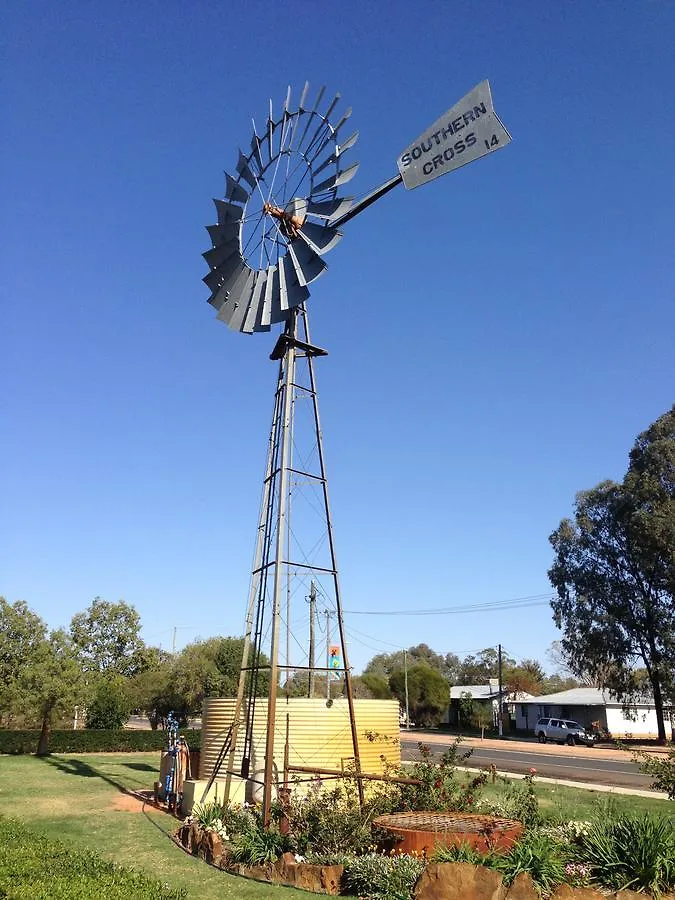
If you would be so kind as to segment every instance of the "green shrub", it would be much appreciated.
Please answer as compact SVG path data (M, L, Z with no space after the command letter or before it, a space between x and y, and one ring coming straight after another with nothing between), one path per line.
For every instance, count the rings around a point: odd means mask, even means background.
M227 807L216 800L203 804L196 803L193 807L190 818L205 829L213 829L222 826L224 827L224 823Z
M460 811L473 810L482 786L487 782L487 772L482 772L470 779L457 777L456 766L465 764L473 751L460 751L461 738L457 738L449 749L437 760L433 755L430 747L423 743L418 744L420 756L418 760L404 768L389 770L389 774L400 775L405 778L417 780L418 784L404 784L399 787L400 798L399 809L417 811L441 811L450 809Z
M86 728L91 729L120 729L128 718L131 711L131 703L123 684L114 679L109 679L99 681L93 697L88 705L86 715Z
M465 862L474 865L479 865L490 866L491 858L493 854L489 853L482 853L467 842L465 841L459 844L447 846L441 844L437 845L431 857L433 862Z
M361 810L359 806L356 789L353 782L347 781L333 788L327 788L318 780L307 790L296 790L292 792L287 813L291 835L296 851L303 856L308 854L363 853L373 844L371 819L381 811L373 797ZM278 818L283 811L278 805L274 812Z
M184 890L171 889L160 881L148 877L131 869L121 867L104 859L96 853L49 838L14 820L0 819L0 897L28 900L40 900L47 897L51 900L97 900L103 896L108 900L125 900L131 896L136 900L180 900L188 895Z
M345 869L342 881L343 892L356 895L365 900L411 900L414 886L425 867L425 861L415 857L404 855L385 856L373 853L345 860Z
M267 829L257 826L234 836L230 848L230 856L233 862L248 865L262 865L273 862L280 857L283 853L292 849L292 845L289 838L280 834L276 826L271 826Z
M675 744L669 742L667 755L663 756L657 755L643 751L634 751L634 760L639 763L640 770L646 775L653 778L651 788L666 792L670 800L675 800Z
M166 733L162 731L117 729L109 730L87 729L83 730L56 730L51 732L49 745L51 753L122 752L158 751L166 746ZM40 734L39 730L2 730L0 732L0 754L18 755L36 753ZM201 730L185 730L184 734L191 750L199 749L201 744Z
M675 826L671 820L647 815L636 817L623 815L613 818L603 818L592 821L571 847L573 861L590 866L592 880L614 890L630 889L637 891L647 891L656 896L675 888Z
M496 854L492 856L489 864L502 874L505 884L510 885L517 875L523 872L529 873L538 890L544 894L549 894L558 885L566 881L565 865L567 860L561 844L542 832L533 830L526 833L521 840L515 843L508 853L503 855Z
M566 880L565 864L566 858L564 851L559 842L544 833L533 830L528 832L505 854L492 851L485 853L480 852L467 843L449 847L439 846L435 849L432 859L436 862L465 862L494 869L500 872L506 885L510 884L519 873L524 872L529 873L540 893L548 894L558 885Z

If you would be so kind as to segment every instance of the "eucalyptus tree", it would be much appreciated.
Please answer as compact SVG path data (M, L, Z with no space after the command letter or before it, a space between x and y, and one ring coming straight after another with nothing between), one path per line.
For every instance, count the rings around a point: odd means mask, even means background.
M579 675L588 674L628 704L639 694L642 682L640 668L644 665L656 708L659 740L666 740L665 709L675 698L675 406L639 435L630 454L629 468L622 482L606 481L577 495L573 519L564 519L550 538L556 556L548 574L557 595L552 604L554 620L563 633L561 645L572 670Z

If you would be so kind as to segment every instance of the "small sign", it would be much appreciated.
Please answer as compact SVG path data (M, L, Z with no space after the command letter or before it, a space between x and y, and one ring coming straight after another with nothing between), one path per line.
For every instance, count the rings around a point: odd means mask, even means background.
M342 668L341 655L339 646L329 646L329 669L338 669Z
M479 84L432 125L400 155L396 163L406 188L411 189L417 187L506 146L512 139L494 110L489 82L485 80Z

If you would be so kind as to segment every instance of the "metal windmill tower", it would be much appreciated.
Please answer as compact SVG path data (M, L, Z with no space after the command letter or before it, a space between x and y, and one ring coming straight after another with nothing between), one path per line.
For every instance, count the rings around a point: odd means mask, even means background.
M505 146L511 138L494 111L489 84L484 80L432 125L397 158L398 174L357 202L339 195L340 189L355 175L358 165L345 163L359 132L341 138L352 109L332 123L340 95L325 103L323 86L312 104L308 103L309 86L306 82L296 108L292 108L290 88L276 117L271 102L264 126L260 131L253 121L253 135L247 152L239 151L235 175L226 174L224 199L216 199L217 223L207 227L213 246L203 255L211 270L204 280L211 292L209 302L217 311L217 318L236 331L247 333L266 331L279 322L284 325L270 358L280 363L247 612L244 647L234 720L222 757L228 756L226 798L231 774L251 779L255 707L267 703L267 724L263 781L263 817L268 823L275 769L275 715L281 675L288 681L293 672L322 673L329 689L332 675L342 675L349 714L355 768L360 796L362 787L359 750L327 482L313 360L327 353L311 341L306 305L310 284L326 270L325 256L343 237L339 228L400 183L412 189ZM291 659L291 618L291 581L300 574L323 584L328 626L331 611L336 619L338 641L332 661L317 667L313 654ZM319 541L324 557L300 545L294 524L297 518L294 494L301 485L313 490L323 533ZM312 449L308 456L297 452L299 408L308 406ZM233 771L236 742L244 742L241 771ZM270 682L266 701L258 695L266 673ZM281 624L285 618L286 648L283 654Z

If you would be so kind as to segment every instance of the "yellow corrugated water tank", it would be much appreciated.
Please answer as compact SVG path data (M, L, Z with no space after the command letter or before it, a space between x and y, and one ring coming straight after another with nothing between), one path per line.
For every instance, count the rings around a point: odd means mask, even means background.
M286 698L281 695L277 701L275 721L275 760L280 784L283 779L284 751L288 734L289 765L342 770L353 764L353 750L347 699L337 697L329 707L324 699ZM400 765L399 722L399 703L394 700L374 700L358 699L353 702L362 773L383 774L386 764ZM189 813L194 803L223 798L227 764L226 760L208 794L203 794L233 720L235 704L235 698L210 698L204 702L202 718L202 737L199 780L185 782L183 810ZM263 775L267 716L267 698L258 700L254 721L253 754L250 765L251 778L262 781ZM259 787L251 782L247 785L238 778L232 778L230 802L253 801L259 799ZM234 770L240 772L244 731L240 727Z

